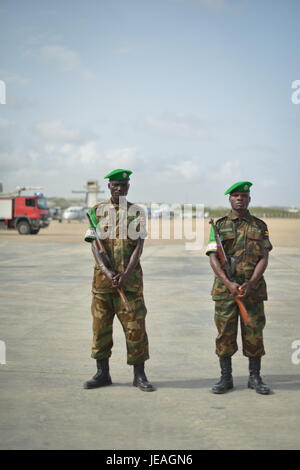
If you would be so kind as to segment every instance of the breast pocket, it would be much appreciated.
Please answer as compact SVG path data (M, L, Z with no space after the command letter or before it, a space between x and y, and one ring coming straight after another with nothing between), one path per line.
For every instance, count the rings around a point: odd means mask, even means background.
M263 232L261 231L249 231L247 237L247 253L254 258L255 261L259 261L258 260L261 256L262 252Z
M234 238L235 236L234 226L232 223L229 223L225 224L221 224L218 228L219 233L221 240L221 241Z
M220 230L220 237L221 241L231 240L235 239L235 234L232 232L221 232Z
M248 231L248 239L258 241L262 241L263 237L263 232L261 231Z

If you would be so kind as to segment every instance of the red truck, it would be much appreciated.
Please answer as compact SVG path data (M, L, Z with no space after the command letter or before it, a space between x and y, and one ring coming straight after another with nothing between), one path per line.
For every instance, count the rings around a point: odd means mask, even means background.
M50 222L49 209L47 204L47 200L41 193L37 193L32 196L10 195L5 195L4 193L0 194L0 225L5 225L7 229L17 229L19 233L23 235L32 234L37 234L41 228L47 227Z

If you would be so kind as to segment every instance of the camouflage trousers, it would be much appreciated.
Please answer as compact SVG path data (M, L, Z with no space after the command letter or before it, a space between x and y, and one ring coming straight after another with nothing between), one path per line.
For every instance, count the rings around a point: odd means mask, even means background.
M220 300L215 302L215 321L218 331L218 335L216 339L216 354L220 357L232 356L238 350L237 339L239 311L237 304L234 300ZM240 323L241 327L241 336L242 340L243 354L248 357L259 357L265 354L262 331L265 325L264 302L250 303L244 301L250 320L246 326L241 319Z
M126 312L118 293L109 293L93 294L93 297L91 309L93 318L93 334L92 353L91 357L97 359L110 358L113 344L113 321L116 314L121 324L125 334L127 350L127 364L132 365L141 363L149 358L148 343L147 334L145 328L145 319L147 311L144 301L143 295L139 294L126 292L127 299L132 309L130 313Z

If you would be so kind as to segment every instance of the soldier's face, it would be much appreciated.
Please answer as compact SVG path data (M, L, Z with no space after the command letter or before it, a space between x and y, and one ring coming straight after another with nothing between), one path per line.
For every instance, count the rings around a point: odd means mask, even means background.
M249 193L245 192L234 192L230 195L229 199L231 206L233 210L240 211L247 210L248 207L251 200Z
M112 201L116 204L120 203L119 202L119 197L122 196L127 196L128 192L130 186L128 181L116 180L112 180L108 185L108 186L110 190Z

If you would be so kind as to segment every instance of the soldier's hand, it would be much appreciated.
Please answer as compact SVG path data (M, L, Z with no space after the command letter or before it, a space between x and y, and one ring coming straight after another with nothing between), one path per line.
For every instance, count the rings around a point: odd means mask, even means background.
M113 275L112 278L112 283L113 287L119 287L118 285L119 279L121 275L121 274L118 273L118 274Z
M233 296L235 297L240 295L241 294L239 290L240 289L240 285L238 283L234 282L230 282L230 285L229 283L228 288Z
M114 287L118 287L120 288L126 283L128 276L126 273L120 273L116 275L115 275L112 280L113 284Z
M239 289L239 293L238 297L242 299L246 297L250 292L252 287L252 285L249 280L248 282L244 282L240 287Z

